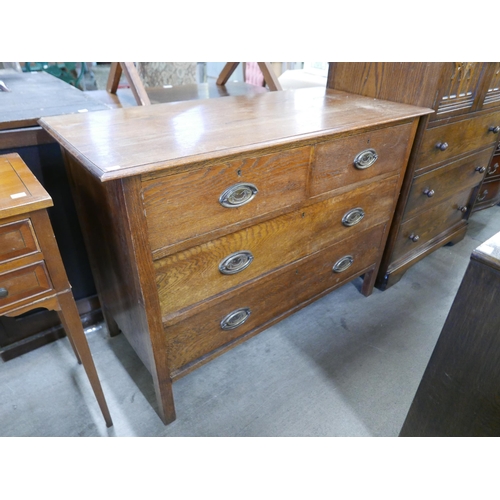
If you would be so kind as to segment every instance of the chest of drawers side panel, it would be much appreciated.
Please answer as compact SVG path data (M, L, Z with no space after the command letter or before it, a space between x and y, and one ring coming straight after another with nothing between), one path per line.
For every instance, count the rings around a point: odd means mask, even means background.
M68 173L85 239L100 301L105 319L111 334L123 333L152 375L159 406L159 413L164 423L174 421L175 415L171 386L163 347L154 343L162 341L161 333L162 327L154 279L152 258L147 239L146 223L140 193L140 180L135 177L103 183L79 165L77 160L66 152L65 157Z
M120 181L102 183L94 177L69 154L65 154L65 158L68 174L85 240L102 308L111 334L113 334L113 320L128 337L128 329L140 322L141 312L136 300L139 292L136 288L133 278L137 273L134 257L127 245L127 221L123 207L124 200ZM130 342L145 365L151 370L151 361L148 350L146 338L129 337ZM138 333L142 330L137 328Z

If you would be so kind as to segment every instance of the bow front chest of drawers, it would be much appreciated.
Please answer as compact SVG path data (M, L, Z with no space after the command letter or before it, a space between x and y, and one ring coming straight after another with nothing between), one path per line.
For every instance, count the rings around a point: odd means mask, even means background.
M62 146L106 322L112 335L122 331L153 376L161 419L166 423L175 419L171 382L344 283L363 275L363 294L371 293L419 119L432 110L314 88L211 100L173 103L43 119L40 123Z

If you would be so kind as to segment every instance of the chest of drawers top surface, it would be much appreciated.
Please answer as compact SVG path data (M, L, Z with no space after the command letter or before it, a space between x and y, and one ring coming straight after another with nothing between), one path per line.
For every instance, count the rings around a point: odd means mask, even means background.
M8 92L0 92L0 130L10 129L37 125L37 120L41 117L108 109L105 105L91 98L80 90L45 72L21 73L9 70L0 70L0 78L9 90Z
M110 110L102 112L43 118L39 123L90 171L103 181L158 171L191 163L223 158L251 151L281 146L306 144L308 140L349 133L417 117L430 113L430 109L369 98L321 88L309 88L292 91L270 92L249 97L243 96L228 97L223 99L168 103L152 106Z

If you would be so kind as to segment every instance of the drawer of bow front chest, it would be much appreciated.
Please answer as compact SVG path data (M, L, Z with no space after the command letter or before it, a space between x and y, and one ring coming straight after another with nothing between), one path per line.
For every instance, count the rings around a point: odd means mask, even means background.
M0 225L0 262L4 262L16 258L31 254L39 251L39 249L30 219L25 219L18 221Z
M493 149L489 148L477 154L468 156L459 160L425 173L414 178L405 209L404 220L408 220L419 212L427 209L438 204L455 193L462 191L466 188L478 185L481 181L487 168L488 163Z
M256 157L229 161L223 164L219 164L144 181L142 185L143 189L144 206L148 223L150 244L153 251L218 229L223 228L297 204L305 199L307 174L310 160L311 147L303 147Z
M469 202L473 189L471 188L456 194L435 206L421 213L401 224L395 245L392 260L395 261L406 255L417 251L423 247L434 238L454 227L466 222L470 208Z
M27 299L52 289L51 283L44 262L38 262L37 263L13 270L0 275L0 309L25 299Z
M173 371L177 370L187 364L280 317L293 310L305 302L357 276L376 264L385 227L381 225L341 242L295 264L254 282L231 294L211 301L209 307L195 308L190 316L182 318L178 323L164 325L167 341L169 362Z
M341 187L349 184L368 179L381 174L401 169L406 162L409 150L409 141L413 125L410 123L381 129L338 139L316 145L314 155L311 178L311 195L315 196Z
M479 190L474 208L476 210L496 205L500 202L500 179L494 179L491 181L483 183L480 190Z
M398 185L398 177L393 177L376 184L369 185L283 215L187 250L155 261L157 285L163 316L216 295L322 249L337 241L347 238L390 219Z
M428 129L424 134L420 148L416 166L416 170L450 159L453 157L484 147L495 144L498 139L500 130L500 113L496 112L459 121Z

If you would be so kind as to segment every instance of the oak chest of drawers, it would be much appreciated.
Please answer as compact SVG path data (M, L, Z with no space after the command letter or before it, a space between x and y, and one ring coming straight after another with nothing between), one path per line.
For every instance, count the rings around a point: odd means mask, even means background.
M364 295L371 293L419 118L432 110L361 97L323 89L304 89L209 101L183 102L94 113L80 116L42 119L41 124L62 146L106 322L112 335L122 330L153 376L161 419L167 424L175 418L171 382L333 289L362 275Z
M328 87L363 95L434 108L435 112L422 121L416 136L400 198L376 283L382 290L396 283L408 268L433 251L448 243L456 243L464 237L469 217L477 201L486 207L488 191L480 189L498 140L500 128L500 63L330 63ZM493 194L495 183L489 190Z

